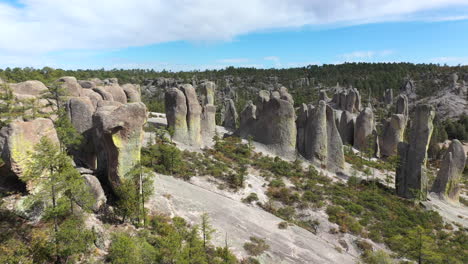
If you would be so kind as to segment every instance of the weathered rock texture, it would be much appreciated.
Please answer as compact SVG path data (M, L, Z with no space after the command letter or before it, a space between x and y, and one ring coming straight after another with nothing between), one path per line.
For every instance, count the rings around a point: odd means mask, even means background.
M308 115L308 106L305 104L301 104L297 112L296 126L297 130L297 135L296 144L298 152L302 154L305 153L305 138L306 130Z
M165 108L168 127L173 130L173 139L177 141L185 143L189 143L188 140L187 112L187 105L185 96L183 92L177 88L171 88L167 90L165 97Z
M344 161L343 144L335 120L335 113L333 109L326 105L325 101L320 101L317 107L308 106L307 109L305 105L300 108L300 115L297 121L297 127L303 134L299 139L298 150L304 157L333 171L338 171L344 167Z
M29 159L29 153L33 152L35 145L39 143L42 137L47 137L53 142L58 144L58 137L52 121L48 119L40 118L28 121L15 120L0 130L0 157L5 162L5 166L0 166L0 186L13 189L23 189L24 185L17 179L22 180L26 165ZM31 186L26 187L30 190Z
M347 89L341 89L336 92L332 100L332 102L335 108L353 113L359 112L361 108L361 99L359 91L355 88L351 88Z
M201 127L201 120L202 108L199 103L195 90L193 86L189 84L184 84L179 87L184 94L186 99L187 107L187 119L186 117L188 132L188 139L189 145L197 146L201 146L202 142Z
M406 198L413 198L421 195L425 196L427 192L427 180L426 171L427 151L433 130L433 121L435 114L434 108L429 105L418 105L415 109L414 117L412 118L411 123L408 143L402 142L398 143L398 153L400 160L396 172L396 191L399 196Z
M86 174L81 176L85 179L85 182L88 186L90 188L91 194L94 198L94 203L92 206L92 210L95 212L99 211L99 210L102 206L106 204L107 200L106 196L101 184L97 178L93 175L89 175Z
M221 122L224 127L231 129L236 129L237 127L238 114L233 100L232 99L228 99L224 101L223 110L221 116Z
M399 114L393 114L385 123L383 129L382 137L380 139L380 152L383 157L387 157L392 156L397 154L398 143L403 141L403 138L406 125L406 116Z
M372 109L367 106L358 116L356 120L354 131L354 147L359 150L364 151L368 147L368 143L369 137L372 133L375 127L374 124L374 115Z
M342 112L339 124L339 130L343 143L352 146L354 142L354 138L355 120L354 116L349 112L347 111L342 111Z
M215 96L216 85L212 82L204 82L200 87L200 101L202 106L201 127L201 134L204 142L210 142L216 133L216 108L214 100Z
M451 202L458 203L461 190L461 186L460 184L463 174L467 157L463 146L457 139L453 140L444 157L439 171L436 179L430 191L438 194L441 198Z
M143 126L146 121L146 106L142 103L130 103L117 106L105 106L98 108L93 117L93 122L95 129L95 142L97 149L102 151L97 152L97 164L98 174L104 175L113 188L118 185L121 177L125 177L128 172L135 166L139 164L143 133Z
M390 105L393 104L393 89L386 89L384 93L384 95L383 100L384 98L384 102L386 105Z
M396 114L401 114L408 118L409 114L408 102L408 98L406 95L402 94L400 94L397 99L396 104Z
M295 153L297 131L295 123L296 118L293 106L292 98L284 87L278 91L274 91L270 93L267 91L261 91L258 96L255 108L252 103L248 104L241 115L241 124L239 128L234 134L244 138L253 137L254 140L264 144L276 153L281 155L290 156Z

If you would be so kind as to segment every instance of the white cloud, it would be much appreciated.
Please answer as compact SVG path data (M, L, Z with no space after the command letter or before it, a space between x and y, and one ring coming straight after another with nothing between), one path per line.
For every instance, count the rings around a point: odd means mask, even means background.
M275 67L281 67L281 65L282 65L279 57L275 56L269 56L262 58L267 61L270 61L274 63Z
M459 64L464 65L468 65L468 57L452 57L449 56L445 57L440 57L432 58L428 63L444 64L451 65L457 65Z
M377 59L382 59L387 56L392 54L395 53L391 50L374 51L370 50L372 51L356 51L344 54L339 55L338 57L345 62L366 61L371 61Z
M222 59L217 61L219 63L232 64L236 64L245 63L249 61L249 59L245 58L230 58L226 59Z
M354 24L387 21L405 19L422 12L443 8L468 7L468 0L346 0L239 0L235 1L223 0L66 0L21 0L21 7L0 3L0 55L12 54L26 58L31 55L64 50L83 50L115 49L181 40L192 41L221 41L230 40L239 35L251 32L272 29L298 27L307 25Z

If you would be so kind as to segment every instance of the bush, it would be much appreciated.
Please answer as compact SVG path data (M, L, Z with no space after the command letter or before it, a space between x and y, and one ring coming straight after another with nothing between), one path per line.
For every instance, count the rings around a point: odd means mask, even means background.
M112 237L112 241L110 246L109 251L108 257L111 263L116 264L124 264L131 263L138 264L153 263L156 258L156 250L142 238L134 237L124 233L114 233Z
M249 255L253 256L257 256L261 255L265 251L269 249L269 245L267 244L265 240L257 237L250 237L250 241L252 242L246 242L243 247L247 252Z
M249 203L250 205L253 201L257 201L259 200L257 194L255 193L250 193L247 197L242 199L242 201L245 203Z
M395 263L385 251L381 250L378 250L374 252L370 251L367 251L363 254L361 258L364 263L369 264L391 264Z

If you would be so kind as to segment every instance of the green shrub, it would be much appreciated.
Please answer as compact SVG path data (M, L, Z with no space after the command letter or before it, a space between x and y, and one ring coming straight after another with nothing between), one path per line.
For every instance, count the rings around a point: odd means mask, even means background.
M265 240L258 237L250 237L250 241L252 242L248 242L244 243L244 248L250 256L257 256L261 255L265 251L269 249L269 245L267 244Z

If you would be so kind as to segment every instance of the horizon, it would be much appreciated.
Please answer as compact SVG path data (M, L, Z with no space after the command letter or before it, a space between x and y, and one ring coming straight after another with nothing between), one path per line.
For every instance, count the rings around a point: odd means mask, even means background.
M159 72L164 70L173 72L186 71L220 70L231 66L236 68L281 69L304 67L309 65L340 64L347 62L436 64L449 66L468 65L468 35L464 33L468 27L468 0L433 0L429 2L416 0L406 1L398 0L385 3L371 0L357 0L343 4L337 0L326 3L300 0L274 1L257 0L234 4L228 1L220 3L212 0L163 2L159 1L92 1L65 2L49 0L0 0L0 35L5 36L15 36L0 41L0 68L31 67L38 69L45 67L68 70L131 69L152 69Z

